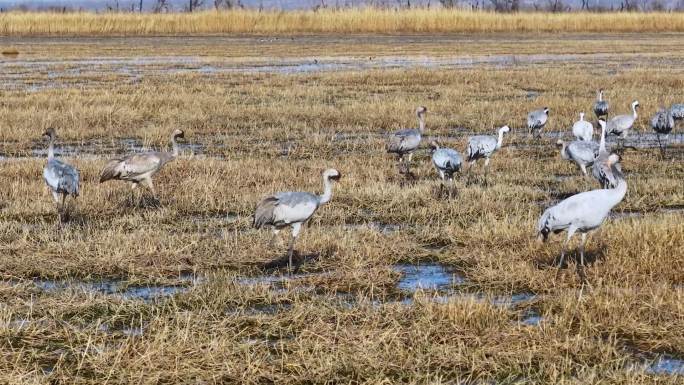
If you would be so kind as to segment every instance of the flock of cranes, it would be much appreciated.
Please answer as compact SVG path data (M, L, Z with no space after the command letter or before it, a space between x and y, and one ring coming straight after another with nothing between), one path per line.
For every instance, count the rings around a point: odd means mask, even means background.
M600 142L593 141L594 127L580 112L580 119L574 123L571 130L576 139L569 143L559 139L561 157L575 163L586 178L589 174L587 168L592 167L591 174L599 183L601 188L575 194L546 209L539 219L537 231L540 238L546 240L551 233L568 232L559 259L559 272L564 261L567 245L575 233L581 233L579 273L584 264L584 249L587 233L600 227L614 206L621 202L627 192L627 185L620 164L620 157L606 150L606 135L617 135L622 145L637 118L638 100L631 103L632 114L618 115L608 119L609 105L604 98L604 91L600 90L593 108L601 129ZM324 192L320 195L295 191L279 192L262 199L256 206L253 221L254 228L273 227L274 241L281 229L291 227L291 236L288 249L288 269L292 270L294 245L303 225L314 215L318 208L331 200L333 184L342 177L337 169L328 169L323 172ZM116 180L131 182L132 194L139 184L149 189L156 198L152 177L168 163L177 158L179 154L177 139L185 137L183 130L175 130L171 136L172 152L155 152L136 153L110 160L100 174L99 183ZM78 169L54 157L55 129L49 128L44 135L49 139L48 158L43 175L56 203L60 222L68 218L66 198L79 196L79 174ZM400 173L410 174L412 155L420 146L425 129L426 106L416 108L419 128L399 130L388 137L386 151L397 155ZM467 184L470 184L471 169L479 159L484 159L484 184L487 185L487 170L492 156L502 147L504 134L511 131L508 125L498 128L496 136L476 135L468 139L465 155L468 166ZM447 188L449 199L454 195L453 182L454 174L461 172L464 158L457 150L440 146L437 141L431 141L432 162L441 180L440 191ZM667 135L672 131L676 120L684 119L684 104L674 104L668 109L660 109L649 122L657 134L661 149L660 135ZM529 112L527 119L528 133L539 139L549 116L549 107Z

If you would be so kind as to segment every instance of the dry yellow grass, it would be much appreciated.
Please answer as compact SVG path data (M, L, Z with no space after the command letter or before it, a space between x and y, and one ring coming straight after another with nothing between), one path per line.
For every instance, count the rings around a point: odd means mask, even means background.
M681 83L681 54L651 52L663 39L641 39L639 53L650 52L660 64L622 67L603 61L456 69L412 69L300 74L177 73L170 70L129 83L116 66L102 65L99 73L69 74L70 66L34 71L11 67L7 75L24 74L20 89L3 91L0 115L0 207L0 383L126 384L130 383L353 384L681 384L681 378L629 368L661 352L684 357L684 265L684 226L681 212L663 213L662 207L682 205L683 148L673 148L665 161L654 148L625 152L623 161L630 192L615 211L633 210L644 216L610 219L589 241L587 275L596 290L582 293L572 266L557 280L551 263L560 251L561 236L544 245L535 242L534 226L542 209L559 198L597 185L581 178L575 166L561 159L551 137L537 144L520 135L525 113L535 105L549 105L553 111L548 130L567 131L579 110L590 107L597 82L607 89L615 111L624 111L634 96L644 105L634 135L647 131L647 118L659 105L675 102ZM469 132L492 133L492 126L509 123L514 129L492 161L491 186L457 184L460 193L453 201L436 198L437 179L425 148L414 156L415 181L406 184L397 174L395 160L384 152L385 132L415 124L414 107L428 105L427 133L462 151ZM279 286L268 281L248 286L243 279L271 273L265 266L284 255L284 246L269 248L270 233L249 228L254 204L265 194L283 190L321 191L320 170L334 165L344 174L331 203L323 207L300 237L297 249L310 259L301 266L308 275ZM190 148L155 177L161 208L136 207L127 202L130 190L122 183L97 184L98 173L110 155L130 149L118 141L125 138L156 148L166 146L171 129L185 128ZM40 176L46 159L33 152L46 148L39 135L49 124L58 128L57 150L76 150L61 157L81 170L82 194L74 205L73 221L60 229L52 201ZM187 291L152 303L84 289L40 290L32 278L124 279L131 284L175 283L180 272L192 272L202 280ZM468 281L440 302L428 291L417 293L408 304L396 285L400 277L392 264L434 261L459 271ZM71 43L69 58L80 52L102 52L143 39ZM61 45L18 39L19 48L59 60ZM538 297L509 307L495 305L492 298L514 293L535 293ZM585 38L553 41L560 52L603 43ZM200 40L183 52L196 55L216 48L215 39ZM477 40L473 54L502 50L498 41ZM544 317L537 326L518 322L530 311ZM178 53L155 39L159 46L135 53ZM26 89L47 80L65 88ZM397 225L386 233L366 223ZM316 56L340 46L317 46ZM619 53L630 41L610 45ZM297 41L279 49L298 49ZM400 48L418 51L414 44Z
M279 12L275 11L235 10L220 12L208 11L189 14L185 13L163 14L109 13L19 13L13 12L0 14L0 35L9 36L57 35L74 35L97 36L120 35L255 34L348 33L486 33L511 32L684 32L684 13L520 13L504 14L482 11L432 9L389 10L368 8L357 9Z

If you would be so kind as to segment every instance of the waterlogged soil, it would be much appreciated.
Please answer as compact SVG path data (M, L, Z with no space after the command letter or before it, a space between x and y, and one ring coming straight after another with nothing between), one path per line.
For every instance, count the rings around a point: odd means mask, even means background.
M164 146L157 148L150 143L138 138L121 138L108 140L96 139L76 141L58 141L55 148L55 155L59 157L90 159L105 159L112 156L150 151L165 150ZM251 147L240 148L237 144L243 139L228 135L195 136L179 144L180 155L187 157L194 156L218 159L223 159L243 153L254 154L255 148ZM365 152L378 152L376 148L369 148L368 143L375 140L382 140L391 134L386 132L356 134L348 133L338 133L328 142L333 150L341 153L352 152L358 155ZM549 142L570 134L566 132L556 131L542 133L542 140L531 140L527 134L519 131L507 135L504 147L517 151L543 150L553 153L558 153L557 149ZM0 161L8 161L29 158L47 158L47 146L45 142L36 140L30 145L8 141L0 143ZM643 149L661 148L656 135L651 132L633 131L624 142L624 150L616 137L610 136L605 140L608 150L636 151ZM265 139L260 141L259 148L271 156L286 157L290 155L296 139L289 140L289 145L278 139ZM684 145L684 133L672 133L666 138L661 138L661 143L667 146L665 156L674 159L684 155L682 149ZM442 141L461 138L476 134L475 132L456 127L445 135L425 137L418 152L429 154L428 144L433 140ZM554 178L560 182L572 178L574 175L558 175ZM456 148L463 154L465 149ZM353 141L354 145L350 149L349 144Z
M22 90L31 92L54 88L87 88L110 84L134 84L145 80L178 75L217 76L230 73L261 74L308 74L341 71L359 71L421 68L436 69L490 67L510 68L536 66L560 66L570 64L593 66L597 63L612 67L612 71L640 66L657 66L682 67L682 58L673 53L663 55L663 45L676 43L676 37L665 34L658 37L658 46L649 40L650 36L634 35L629 37L641 44L641 52L637 53L631 48L607 44L608 36L558 36L557 38L583 42L581 53L570 54L553 49L558 43L549 37L526 36L518 40L509 38L504 35L368 36L250 37L198 37L188 38L192 43L175 38L114 38L106 39L16 38L6 39L7 43L18 48L20 55L4 57L0 64L0 90ZM535 99L540 93L536 90L527 90L527 99ZM482 41L492 45L483 48ZM95 42L99 44L100 48L92 48Z

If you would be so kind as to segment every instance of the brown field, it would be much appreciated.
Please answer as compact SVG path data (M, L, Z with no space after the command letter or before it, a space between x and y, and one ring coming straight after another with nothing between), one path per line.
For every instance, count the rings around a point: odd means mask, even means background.
M684 192L684 139L678 126L664 159L656 147L647 121L659 106L682 101L684 58L680 34L600 35L508 35L248 37L146 38L5 38L2 43L20 52L0 63L0 272L0 383L101 384L105 383L384 384L681 384L684 353ZM591 114L596 88L605 88L614 113L625 113L635 98L643 107L622 162L630 190L601 229L589 238L588 290L575 274L574 247L568 267L557 281L553 262L560 252L562 235L543 245L535 241L536 221L544 208L566 196L598 186L593 180L583 179L574 165L561 159L554 141L568 131L580 110ZM458 196L450 201L437 195L439 185L426 145L414 158L415 181L398 175L395 159L384 152L386 132L416 124L413 112L418 105L428 106L427 134L463 152L470 133L491 133L503 123L514 128L491 163L490 186L481 185L479 166L473 186L457 180ZM297 242L299 272L287 280L282 262L287 245L269 248L270 232L250 229L252 208L263 195L282 190L321 191L320 171L334 166L344 174L329 205L322 207ZM155 177L161 205L130 201L130 188L122 182L97 183L99 172L110 156L149 148L166 148L169 133L179 127L187 132L181 156ZM62 226L42 178L46 144L39 135L49 126L57 128L61 156L81 170L82 194L72 205L72 221ZM539 142L528 138L524 123L527 111L544 106L552 108L545 135ZM416 290L408 279L416 268L442 283L437 289ZM663 356L676 366L668 374Z

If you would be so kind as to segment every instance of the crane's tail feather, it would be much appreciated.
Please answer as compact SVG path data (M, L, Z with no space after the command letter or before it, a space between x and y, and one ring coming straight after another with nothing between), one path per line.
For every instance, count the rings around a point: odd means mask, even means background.
M401 138L395 137L391 137L388 142L386 146L386 151L389 153L399 153L401 149L401 145L402 141Z
M270 197L265 198L258 203L256 207L254 216L253 221L253 227L258 229L264 226L272 225L274 221L274 208L278 205L279 199L273 196L268 196Z
M109 180L116 179L120 176L120 172L119 167L123 159L111 159L105 166L100 174L99 183L102 183Z
M545 211L540 218L538 226L537 238L545 243L548 239L549 235L551 231L549 224L550 215L548 211Z

